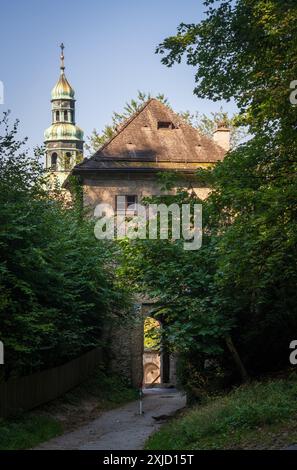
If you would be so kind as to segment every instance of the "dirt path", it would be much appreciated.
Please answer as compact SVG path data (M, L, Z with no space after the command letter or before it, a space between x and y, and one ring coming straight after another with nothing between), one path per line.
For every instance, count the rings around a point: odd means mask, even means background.
M36 449L41 450L105 450L133 450L142 449L147 438L164 423L163 417L174 414L178 410L185 406L185 397L173 389L152 389L145 391L143 406L144 413L142 416L138 414L138 402L133 402L116 409L105 412L100 416L86 425L75 431L60 436L38 446ZM154 417L162 417L158 421Z

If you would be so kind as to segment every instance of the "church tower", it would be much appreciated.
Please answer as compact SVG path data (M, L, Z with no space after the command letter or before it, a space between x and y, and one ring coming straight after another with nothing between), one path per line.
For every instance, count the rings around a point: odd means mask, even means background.
M44 140L46 152L46 168L54 174L61 186L71 170L76 164L82 160L83 156L83 132L79 127L75 125L75 105L74 92L65 75L64 56L64 46L62 42L61 46L60 67L60 76L58 81L51 92L52 114L52 125L44 132Z

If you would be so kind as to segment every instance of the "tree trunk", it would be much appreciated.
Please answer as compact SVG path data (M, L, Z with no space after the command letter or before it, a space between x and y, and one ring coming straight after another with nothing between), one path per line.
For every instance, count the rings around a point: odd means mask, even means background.
M243 383L248 382L249 380L249 376L245 368L244 364L243 364L236 348L230 335L228 334L225 338L226 344L238 369Z

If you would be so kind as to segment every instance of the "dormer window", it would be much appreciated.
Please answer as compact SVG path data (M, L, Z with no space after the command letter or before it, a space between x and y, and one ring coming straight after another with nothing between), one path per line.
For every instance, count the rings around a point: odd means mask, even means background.
M158 121L158 125L157 128L160 129L174 129L176 128L174 124L172 123L174 122L168 121Z

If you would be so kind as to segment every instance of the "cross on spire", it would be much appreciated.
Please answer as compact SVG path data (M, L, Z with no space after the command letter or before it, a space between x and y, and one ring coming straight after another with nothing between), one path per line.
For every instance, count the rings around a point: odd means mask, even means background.
M62 72L63 73L65 69L64 60L64 51L65 45L64 47L63 41L60 46L61 50L60 60L61 60L60 68Z

